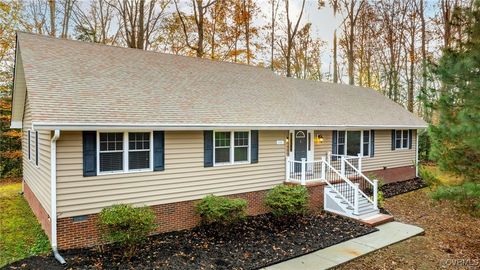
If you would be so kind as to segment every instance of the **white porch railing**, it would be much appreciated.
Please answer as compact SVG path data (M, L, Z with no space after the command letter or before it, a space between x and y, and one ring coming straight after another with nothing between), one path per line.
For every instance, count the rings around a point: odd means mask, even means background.
M340 159L334 158L334 162L340 160L336 162L337 168L330 163L333 155L328 155L320 160L310 161L303 159L300 161L296 161L286 156L286 181L289 182L299 183L305 185L311 182L321 181L324 182L342 198L349 205L354 209L354 213L358 214L359 201L360 197L364 197L373 204L375 209L377 209L377 200L378 180L372 181L361 172L361 157L343 156L338 156ZM372 199L368 194L372 193Z

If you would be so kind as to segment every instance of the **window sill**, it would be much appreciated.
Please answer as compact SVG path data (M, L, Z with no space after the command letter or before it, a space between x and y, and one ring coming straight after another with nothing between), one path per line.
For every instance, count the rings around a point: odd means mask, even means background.
M214 163L214 165L212 166L217 167L229 166L242 165L251 164L251 162L249 161L245 161L243 162L224 163Z
M149 169L151 168L147 169L141 169L125 171L115 171L103 172L99 172L98 171L97 176L109 175L126 174L136 173L149 172L153 172L153 169Z

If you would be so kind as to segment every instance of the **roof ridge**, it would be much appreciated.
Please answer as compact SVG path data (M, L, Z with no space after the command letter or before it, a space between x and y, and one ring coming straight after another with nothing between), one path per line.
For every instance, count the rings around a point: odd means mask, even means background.
M110 48L115 48L128 50L135 51L142 53L150 53L160 55L164 55L170 57L181 57L187 59L191 59L194 61L202 61L212 63L220 63L231 64L240 66L245 67L257 69L265 71L270 71L266 68L261 66L256 66L243 63L224 61L212 59L205 58L195 57L184 55L169 53L162 52L149 50L138 49L136 48L124 47L116 45L111 45L99 43L83 41L74 39L54 37L46 35L18 30L17 31L17 36L19 32L20 33L34 36L42 38L61 41L74 42L82 44ZM275 74L274 71L270 73Z

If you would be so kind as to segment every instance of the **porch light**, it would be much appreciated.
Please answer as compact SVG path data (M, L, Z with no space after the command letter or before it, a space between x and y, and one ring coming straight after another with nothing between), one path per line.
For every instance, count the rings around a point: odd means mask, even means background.
M323 135L319 134L317 134L317 136L315 138L315 144L320 144L324 142L324 140Z

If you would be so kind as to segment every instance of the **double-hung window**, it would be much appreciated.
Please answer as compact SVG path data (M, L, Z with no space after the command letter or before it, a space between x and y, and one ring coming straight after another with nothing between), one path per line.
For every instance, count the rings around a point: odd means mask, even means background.
M245 163L250 161L250 131L218 131L214 133L214 160L216 165L226 164Z
M99 168L100 172L116 172L124 170L123 166L124 150L123 139L124 133L115 133L99 133L99 144L100 148L99 155Z
M152 141L151 136L152 132L134 132L130 133L116 132L109 132L105 133L101 132L99 134L99 154L98 152L99 173L106 173L121 172L145 170L151 170L152 166L151 149Z
M409 147L409 131L407 130L395 130L395 149L408 149Z
M129 150L128 154L129 166L129 170L133 170L150 169L150 132L142 132L140 133L129 133Z
M362 131L337 131L337 154L342 155L356 156L360 154L364 156L369 156L370 152L370 130L366 130Z

